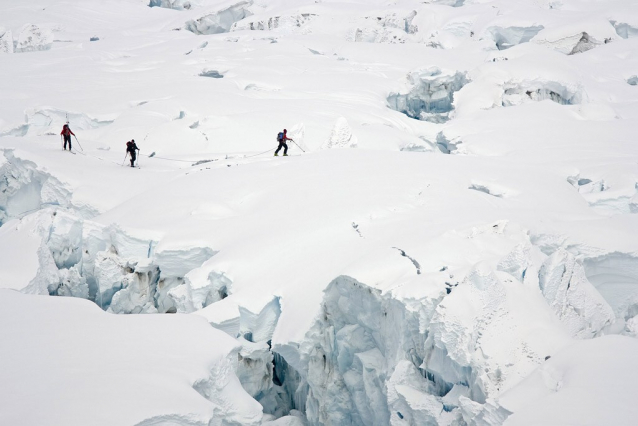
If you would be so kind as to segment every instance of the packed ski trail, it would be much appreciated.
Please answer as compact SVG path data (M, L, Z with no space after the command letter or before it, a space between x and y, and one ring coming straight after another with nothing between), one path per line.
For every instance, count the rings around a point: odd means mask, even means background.
M0 424L200 425L432 425L631 424L636 417L638 306L638 7L631 0L413 1L116 0L111 2L38 0L23 3L0 1L0 301L0 382ZM73 133L71 156L63 148L66 122ZM287 156L276 149L286 128Z

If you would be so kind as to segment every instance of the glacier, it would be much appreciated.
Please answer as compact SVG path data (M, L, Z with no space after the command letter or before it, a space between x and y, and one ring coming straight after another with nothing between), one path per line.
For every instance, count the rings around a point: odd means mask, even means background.
M308 0L153 0L69 3L37 0L18 5L2 0L0 10L0 236L1 370L0 423L219 426L435 425L629 424L636 418L634 382L638 326L638 182L636 149L638 11L631 1L537 0L322 1ZM277 134L286 127L290 138L288 157L273 157ZM139 147L138 168L126 167L125 143L134 138ZM59 132L67 121L75 134L72 152L63 150Z

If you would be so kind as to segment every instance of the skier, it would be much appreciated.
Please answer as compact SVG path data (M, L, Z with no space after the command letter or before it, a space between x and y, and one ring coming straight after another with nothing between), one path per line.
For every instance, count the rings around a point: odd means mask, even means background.
M131 167L135 167L134 165L136 158L136 151L139 151L139 149L135 143L134 139L132 139L132 140L126 143L127 148L126 149L127 153L129 153L131 157L130 161L131 163Z
M64 142L64 150L66 150L67 142L68 142L69 150L70 152L72 148L71 145L71 135L75 136L75 135L71 130L67 122L63 127L61 134L63 136Z
M274 156L278 156L278 152L280 151L282 147L284 148L284 152L283 156L287 156L287 153L288 147L286 143L287 140L291 140L293 139L287 137L287 130L285 129L284 128L283 132L280 132L277 137L277 141L279 142L279 145L277 149L274 154Z

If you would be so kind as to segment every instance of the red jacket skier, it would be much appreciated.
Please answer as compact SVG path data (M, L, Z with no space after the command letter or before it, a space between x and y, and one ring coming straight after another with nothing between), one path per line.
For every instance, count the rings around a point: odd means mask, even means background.
M71 151L71 135L75 136L75 135L71 130L68 125L68 123L64 125L62 131L60 134L63 136L64 140L64 150L66 150L67 142L68 142L69 147L69 151Z
M287 130L285 129L282 131L284 132L280 132L277 137L277 141L279 142L279 145L277 149L274 154L274 156L278 156L278 152L283 148L284 148L284 156L287 156L287 153L288 147L286 143L287 140L294 140L292 139L287 137Z

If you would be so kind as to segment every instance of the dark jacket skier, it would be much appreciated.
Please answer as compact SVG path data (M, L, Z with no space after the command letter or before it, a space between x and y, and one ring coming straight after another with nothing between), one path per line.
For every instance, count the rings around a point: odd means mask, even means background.
M72 149L71 144L71 135L75 136L75 135L70 129L67 122L67 124L64 124L61 134L63 136L64 140L64 150L66 150L67 143L68 141L69 150L71 150Z
M278 152L280 151L282 147L284 148L284 152L283 156L287 156L287 153L288 147L286 143L287 140L291 140L293 139L287 137L287 130L285 129L284 128L283 132L279 133L277 137L277 141L279 142L279 146L278 147L274 154L274 156L278 156Z
M130 160L131 164L131 167L134 167L134 165L136 158L137 151L139 151L139 149L135 143L134 139L132 139L132 140L126 143L127 148L126 149L127 153L129 153L131 158Z

